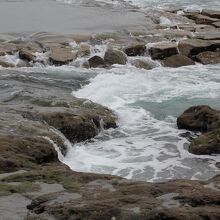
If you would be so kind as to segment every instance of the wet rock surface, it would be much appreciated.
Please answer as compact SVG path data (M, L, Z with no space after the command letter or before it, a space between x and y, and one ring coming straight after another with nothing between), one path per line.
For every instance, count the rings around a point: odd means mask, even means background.
M75 98L70 93L88 82L83 80L83 75L79 80L69 75L67 80L61 76L53 77L44 73L29 73L3 69L0 73L0 180L0 213L11 220L26 219L26 220L49 219L101 220L105 219L118 220L153 220L164 219L181 220L185 219L206 220L216 220L220 218L220 175L206 181L178 180L159 183L135 182L113 176L74 172L60 162L68 150L69 142L78 142L87 140L97 135L100 129L117 128L117 116L109 109L87 100ZM88 67L108 67L115 64L126 65L128 56L147 56L147 51L155 59L162 60L165 66L176 67L195 64L193 60L206 64L218 63L220 43L217 36L219 31L215 28L219 18L219 12L206 10L192 15L187 15L192 21L181 15L177 15L176 11L170 12L148 12L146 15L151 27L160 29L141 32L132 26L130 34L106 34L94 36L83 34L77 34L65 36L54 36L47 33L39 33L32 36L30 41L20 42L13 40L0 43L0 53L1 59L6 55L19 56L21 60L29 62L36 62L38 58L37 52L44 56L48 55L45 60L40 60L40 64L66 65L83 56L88 62ZM207 106L195 106L185 111L178 119L177 124L180 128L204 133L190 143L189 152L196 154L219 154L220 116L219 112ZM90 57L91 47L107 43L114 48L106 50L103 60L100 55ZM178 22L183 31L179 30L173 25L163 26L158 19L162 16ZM139 58L131 64L139 68L149 70L155 66ZM215 30L216 34L206 35L200 31ZM3 60L0 65L4 67L15 67ZM127 47L126 54L122 51ZM178 45L176 39L181 40ZM51 79L45 81L44 77Z
M189 152L193 153L194 154L202 155L219 154L220 152L220 112L211 108L208 106L195 106L186 110L182 115L178 117L177 122L178 128L191 130L202 131L200 132L204 133L194 140L192 142L189 147Z
M183 66L193 65L196 63L193 60L183 55L176 54L178 55L174 55L163 60L162 64L166 67L170 67L175 68Z

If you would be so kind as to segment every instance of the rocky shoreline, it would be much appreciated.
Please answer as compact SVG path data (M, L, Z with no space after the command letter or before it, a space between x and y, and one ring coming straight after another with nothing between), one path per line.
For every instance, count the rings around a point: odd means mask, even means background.
M129 65L147 70L160 66L175 68L190 65L194 65L198 62L202 64L215 64L220 63L220 32L219 28L220 12L207 10L186 12L182 10L173 10L168 12L155 11L149 12L143 12L153 23L151 30L141 32L119 32L90 35L86 34L74 34L62 36L57 36L46 33L40 33L24 38L9 40L1 39L0 48L0 66L2 66L0 78L0 122L0 213L6 219L44 220L48 219L97 220L135 220L174 219L179 220L188 219L203 220L207 219L214 220L220 219L220 179L219 175L207 181L175 180L159 183L135 182L115 176L81 173L70 170L66 165L62 164L62 158L68 150L69 142L74 143L88 140L95 136L103 129L113 129L117 127L117 117L114 112L107 108L87 100L77 98L70 95L73 87L67 83L63 85L55 80L39 81L37 74L30 76L25 72L21 75L16 68L55 65L53 66L68 65L85 68L114 68L114 65ZM177 128L195 131L203 133L190 144L189 151L195 154L220 154L220 112L207 106L196 106L188 109L177 119ZM10 62L9 56L17 57L17 62ZM150 55L153 60L145 59L146 55ZM158 20L159 16L164 21Z

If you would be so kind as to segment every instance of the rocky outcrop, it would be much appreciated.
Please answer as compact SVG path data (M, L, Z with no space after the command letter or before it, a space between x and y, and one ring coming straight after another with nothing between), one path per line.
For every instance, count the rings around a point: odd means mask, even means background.
M205 51L207 52L203 52L195 56L194 59L195 60L198 62L199 62L205 65L210 64L216 64L220 63L220 51Z
M193 65L196 63L193 60L183 55L178 54L167 58L162 61L162 65L166 67L170 67L175 68L183 66Z
M127 61L127 59L126 54L125 54L121 51L113 49L107 49L106 54L105 52L104 60L107 65L111 65L118 64L125 65Z
M124 51L127 55L128 56L143 56L145 54L146 50L146 46L142 44L138 44L140 45L136 45L130 46L125 48Z
M76 59L76 54L71 51L73 50L69 47L52 47L50 56L49 57L50 62L55 65L64 65L69 63L75 59Z
M194 140L192 142L189 147L189 152L200 155L204 154L206 155L215 154L219 154L220 152L220 112L211 108L208 106L197 106L187 109L179 118L178 116L177 122L178 128L182 129L186 129L194 131L200 131L204 133Z
M185 111L178 117L177 121L177 125L179 129L185 129L193 131L201 131L203 132L212 130L220 127L220 112L209 107L210 106L203 105L205 106L195 106L191 107Z
M217 41L212 41L197 39L187 39L179 42L178 46L180 53L188 57L191 57L205 51L214 51L220 48L220 41L216 40Z
M153 60L154 59L158 59L162 60L166 58L166 57L170 57L170 56L178 54L177 45L175 42L160 42L158 43L157 43L150 45L149 52Z
M219 128L201 135L192 142L189 147L189 152L193 153L194 154L203 155L220 154L220 126Z
M88 61L89 65L89 67L93 68L97 68L104 67L105 66L105 62L104 59L96 55L96 56L91 57Z

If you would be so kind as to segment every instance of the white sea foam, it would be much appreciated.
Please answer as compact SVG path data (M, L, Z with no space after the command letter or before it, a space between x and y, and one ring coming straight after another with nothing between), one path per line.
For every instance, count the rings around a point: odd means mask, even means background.
M143 180L154 181L176 178L206 179L212 176L217 172L217 168L213 165L216 161L220 161L220 158L216 156L198 156L190 154L186 149L188 141L179 135L185 132L177 129L175 119L170 112L165 118L161 119L155 117L157 109L151 111L138 103L162 103L167 101L172 102L175 109L175 99L202 99L209 98L220 99L220 76L219 74L220 66L204 66L200 65L175 69L158 67L150 71L139 70L128 65L127 67L117 67L110 70L97 70L98 74L95 78L91 79L91 83L73 94L74 95L81 98L88 98L94 101L107 106L114 110L119 115L119 125L118 129L105 131L94 139L85 143L76 144L68 153L64 160L73 170L89 172L106 173L123 176L123 177Z

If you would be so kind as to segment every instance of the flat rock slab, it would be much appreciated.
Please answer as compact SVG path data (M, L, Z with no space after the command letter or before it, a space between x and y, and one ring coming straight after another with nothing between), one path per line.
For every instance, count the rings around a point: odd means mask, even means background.
M19 194L15 194L8 196L0 197L0 217L4 217L1 219L19 220L24 220L27 215L28 211L26 207L30 204L31 200L30 200L23 196Z
M195 35L195 39L196 38L204 40L220 40L220 31L210 31L206 32L201 32Z

